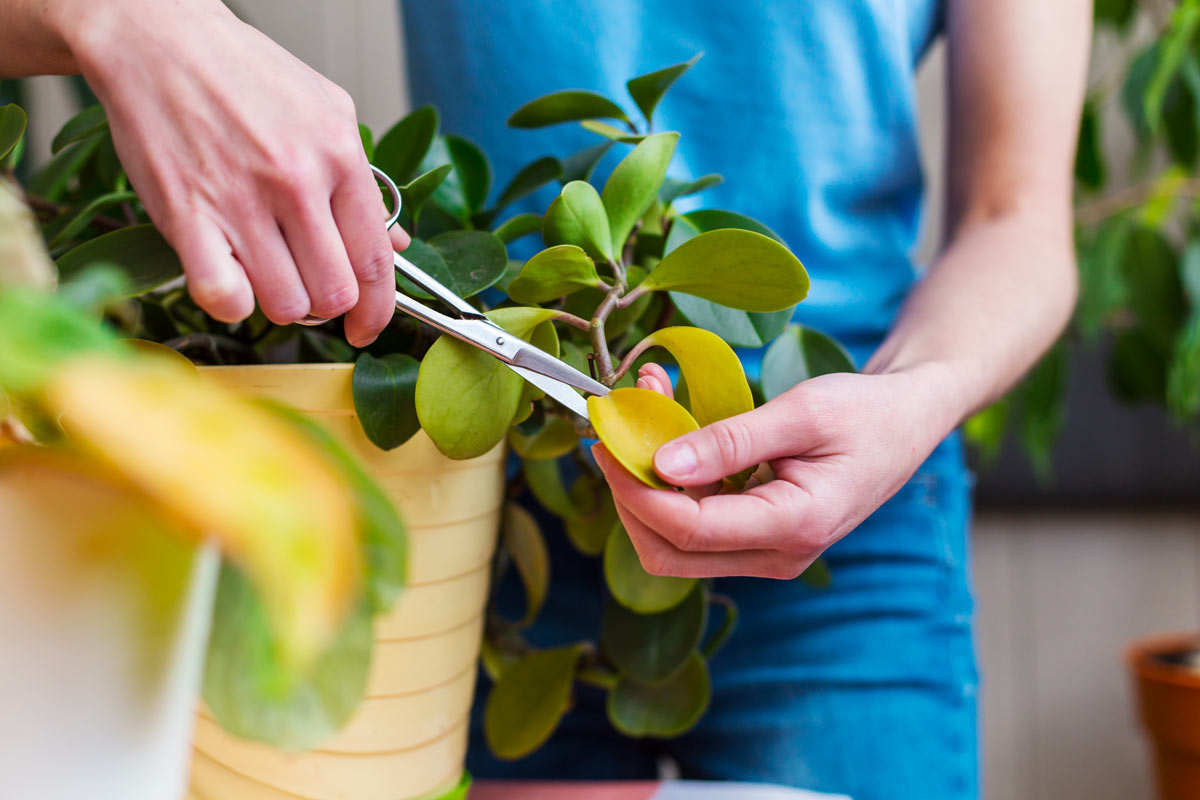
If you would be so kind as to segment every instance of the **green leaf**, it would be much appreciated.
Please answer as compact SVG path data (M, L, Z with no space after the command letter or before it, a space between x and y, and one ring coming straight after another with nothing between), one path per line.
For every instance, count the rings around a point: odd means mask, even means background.
M453 169L452 165L444 164L419 175L407 184L399 187L404 208L408 213L411 219L416 219L425 203L436 191Z
M963 426L963 433L968 442L978 448L985 462L992 461L999 455L1006 434L1011 401L1005 396L967 419Z
M460 137L448 135L436 138L421 165L422 170L430 170L439 165L450 164L452 168L451 172L435 191L433 198L438 207L461 224L468 224L472 216L483 207L490 187L491 179L491 167L482 151L470 141Z
M734 212L717 209L700 209L676 218L673 222L665 247L665 253L669 253L686 241L702 233L717 230L730 228L750 231L764 235L786 246L782 238L767 226L750 217Z
M561 182L565 184L574 180L589 180L603 156L613 147L613 141L606 141L599 144L588 147L575 153L563 160Z
M406 183L415 173L433 144L439 125L438 113L433 106L424 106L413 111L391 128L376 144L373 163L398 183Z
M1101 223L1094 239L1077 247L1080 276L1079 297L1074 318L1085 338L1094 341L1112 317L1122 309L1127 301L1127 291L1123 269L1126 248L1130 239L1131 225L1124 216L1116 216Z
M502 208L536 191L545 185L558 179L562 174L562 165L557 158L547 156L534 161L519 171L501 193L496 203L496 209Z
M1186 319L1187 310L1174 251L1165 237L1157 231L1139 225L1133 229L1126 249L1123 270L1124 281L1128 289L1129 302L1141 328L1148 334L1159 348L1166 352L1172 347L1178 331Z
M657 613L673 608L684 600L697 583L696 579L649 575L642 566L637 553L623 526L618 523L613 527L605 547L603 563L606 582L614 598L631 611L644 614Z
M1120 399L1128 403L1148 402L1165 403L1168 378L1166 356L1160 346L1141 327L1119 331L1114 341L1109 363L1109 376L1114 391Z
M525 213L512 217L497 227L493 231L495 235L507 244L523 237L540 231L543 219L539 214Z
M607 708L609 719L617 730L629 737L676 737L690 730L699 720L707 709L711 696L711 682L706 662L699 654L693 653L680 671L666 682L659 684L645 684L623 677L608 695Z
M57 202L62 196L70 180L78 174L97 151L106 137L107 133L96 133L65 148L39 170L32 178L27 187L30 194L52 202Z
M670 206L677 198L693 195L725 182L722 175L711 173L691 181L679 180L667 177L659 193L659 200L665 206Z
M1021 411L1018 432L1021 444L1042 480L1048 479L1052 473L1052 449L1065 419L1065 398L1069 373L1069 365L1066 347L1060 342L1046 354L1025 379L1018 389Z
M576 668L583 650L581 644L530 653L506 668L488 696L484 712L484 733L490 749L498 758L509 760L520 758L534 751L548 739L569 707Z
M461 297L468 298L495 284L502 276L508 264L507 252L504 243L494 234L483 231L447 231L426 242L414 240L404 254L407 259ZM407 292L416 297L431 297L402 276L400 282Z
M443 335L432 346L421 362L416 391L416 409L422 427L442 453L453 459L469 459L484 454L502 441L515 416L522 396L524 381L504 364L487 353L447 335ZM551 318L555 312L543 309L505 308L488 312L489 318L518 338L528 340L537 326Z
M1200 239L1194 239L1188 243L1181 257L1180 264L1181 281L1187 298L1194 313L1200 310Z
M607 213L612 236L613 252L621 252L634 226L656 199L675 149L680 134L671 132L652 135L636 146L614 169L607 181L601 195Z
M627 89L649 124L655 109L663 96L676 80L696 63L704 53L698 53L688 61L636 77L626 83Z
M178 256L153 225L146 224L119 229L82 243L57 259L57 265L62 279L70 279L89 265L103 262L117 267L127 278L127 297L139 296L157 288L181 275L182 269Z
M681 244L665 256L642 283L638 290L674 290L742 310L759 312L780 311L804 299L809 289L808 275L799 260L778 242L760 234L738 229L719 229L702 234Z
M1162 110L1162 121L1169 151L1177 164L1190 170L1195 166L1200 149L1200 135L1197 128L1200 123L1200 104L1197 99L1197 94L1200 90L1200 67L1195 56L1191 56L1184 64L1182 77L1175 80L1169 88Z
M825 589L831 586L833 581L832 574L825 560L821 558L817 558L798 578L803 583L813 589Z
M333 641L305 674L295 675L276 648L263 605L247 580L232 567L223 567L219 583L203 680L203 694L208 707L222 727L236 736L263 741L284 749L307 749L320 744L336 732L356 708L364 695L373 642L370 610L360 602Z
M1200 413L1200 311L1195 311L1177 339L1168 369L1166 391L1167 407L1180 422L1194 420Z
M1096 0L1094 8L1095 21L1099 24L1107 24L1119 29L1124 28L1133 17L1136 9L1135 0Z
M582 247L591 258L613 261L614 253L609 223L604 204L593 186L585 181L572 181L564 186L559 197L552 202L544 217L542 231L545 244L549 246L564 244Z
M54 154L61 152L65 147L93 136L98 133L108 131L108 123L105 110L101 105L95 104L83 109L63 126L53 140L51 147Z
M26 113L21 107L14 104L0 106L0 166L4 165L9 156L13 153L24 136L28 121Z
M573 515L565 517L565 525L569 540L578 551L589 556L597 556L602 553L613 528L619 521L611 491L603 481L582 474L571 486L569 494Z
M593 92L578 90L566 90L548 94L535 99L522 106L508 118L507 123L510 127L523 128L536 128L563 122L581 120L594 117L617 119L628 123L628 118L623 109L608 98Z
M560 517L570 519L576 515L575 507L564 485L557 459L534 460L522 459L522 467L528 487L540 504L549 511Z
M567 243L543 250L525 262L519 274L508 286L509 296L515 301L526 304L535 304L555 299L585 288L598 286L601 282L591 258L579 247Z
M416 413L415 398L416 384L420 363L410 355L394 353L377 358L364 351L357 360L353 372L353 395L355 410L364 431L369 440L382 450L391 450L409 440L421 427Z
M772 343L763 356L762 369L762 390L767 401L777 397L803 381L825 374L844 372L856 372L857 368L848 352L835 340L811 328L794 324Z
M359 123L358 127L360 138L364 152L369 162L374 162L375 144L374 135L370 127L364 123Z
M526 614L518 625L525 627L531 625L537 617L544 603L549 587L551 567L548 550L540 526L530 512L515 503L510 502L506 506L502 530L503 544L517 569L524 587L526 599Z
M1200 27L1200 4L1191 0L1186 0L1177 5L1167 32L1159 42L1158 57L1145 89L1143 100L1145 116L1152 131L1161 123L1163 104L1168 91L1186 57Z
M627 130L598 120L584 120L579 123L583 129L601 136L614 142L637 144L647 137L643 134L631 133Z
M578 445L579 437L572 422L562 417L550 417L543 426L531 435L525 435L515 428L509 431L508 440L513 450L520 458L538 460L557 458L570 452Z
M698 584L682 602L670 610L655 614L636 614L610 598L606 604L600 637L601 648L623 676L645 683L654 684L665 681L681 670L700 642L707 620L707 592Z
M1094 190L1102 187L1105 179L1105 165L1100 133L1100 118L1094 97L1088 97L1083 106L1075 158L1074 175L1083 186Z
M129 202L137 201L138 197L135 192L124 191L105 194L91 200L79 208L54 220L52 227L48 226L46 232L48 236L47 246L52 250L74 238L87 229L96 216L107 208Z

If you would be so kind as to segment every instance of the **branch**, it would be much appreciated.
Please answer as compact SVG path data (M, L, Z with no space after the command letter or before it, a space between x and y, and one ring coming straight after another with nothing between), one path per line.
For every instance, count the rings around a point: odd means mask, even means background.
M591 325L588 321L568 312L556 309L553 313L553 319L570 325L586 332L590 331Z
M612 366L612 358L609 350L605 328L605 323L613 311L618 307L623 288L619 285L614 287L605 297L591 321L589 327L593 351L595 355L599 381L607 386L612 386L616 380Z
M1075 209L1075 219L1078 225L1091 226L1127 209L1142 204L1152 197L1159 186L1158 179L1123 188L1107 195L1079 205ZM1176 195L1191 198L1200 197L1200 178L1192 178L1181 185Z

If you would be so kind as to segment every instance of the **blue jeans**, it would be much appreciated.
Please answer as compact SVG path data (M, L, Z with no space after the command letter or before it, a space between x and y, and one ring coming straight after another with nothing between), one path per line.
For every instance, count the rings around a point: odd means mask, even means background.
M475 776L552 779L645 779L655 777L659 757L674 757L686 778L768 782L849 795L855 800L969 800L977 797L976 673L971 630L972 601L968 578L968 538L971 480L963 464L961 440L955 436L942 443L905 487L862 525L825 553L834 578L831 588L814 591L800 582L737 578L717 580L716 589L735 598L742 614L738 630L711 664L714 687L712 707L692 732L673 741L624 739L612 730L605 716L602 692L581 686L575 704L552 739L533 755L513 763L499 762L488 753L478 724L488 680L482 676L468 765ZM554 588L531 638L540 645L560 644L595 635L600 612L601 578L595 562L575 556L550 528Z

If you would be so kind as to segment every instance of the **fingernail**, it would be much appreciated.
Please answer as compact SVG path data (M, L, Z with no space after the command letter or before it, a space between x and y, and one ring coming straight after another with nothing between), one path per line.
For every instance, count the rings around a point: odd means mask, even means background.
M663 472L674 477L685 477L694 472L698 465L696 453L692 445L685 443L670 443L660 448L655 455L655 464Z
M636 382L636 387L649 390L651 388L647 379L643 378L639 378Z

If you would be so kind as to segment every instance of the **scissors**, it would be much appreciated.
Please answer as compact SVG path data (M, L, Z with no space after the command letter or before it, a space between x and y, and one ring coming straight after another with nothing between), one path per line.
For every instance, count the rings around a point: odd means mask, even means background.
M397 272L445 305L450 313L442 313L399 291L395 295L396 308L437 329L479 349L498 359L514 372L580 417L588 419L587 401L575 389L601 397L609 393L609 388L537 347L511 335L433 277L398 253L394 252L394 265ZM388 230L398 222L401 208L401 195L395 182L379 168L371 165L371 170L393 197L393 210L386 222ZM317 325L329 320L309 315L300 324Z

